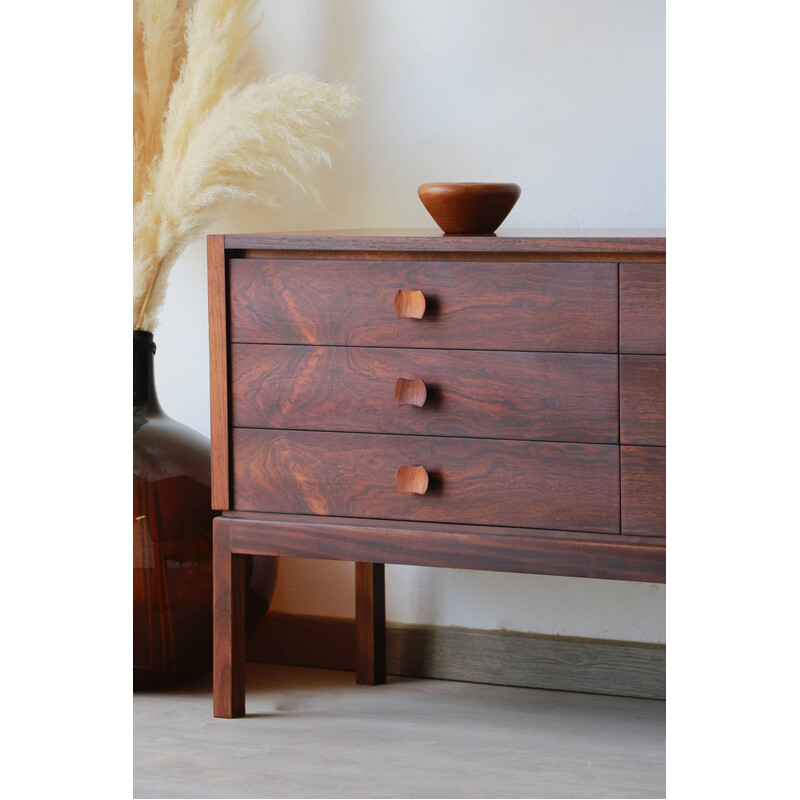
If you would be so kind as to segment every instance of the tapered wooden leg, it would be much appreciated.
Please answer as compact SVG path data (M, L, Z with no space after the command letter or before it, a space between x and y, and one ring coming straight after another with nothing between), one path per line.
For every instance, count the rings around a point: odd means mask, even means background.
M386 656L384 564L356 562L356 683L372 685L384 683L386 678Z
M213 664L213 712L215 717L231 718L244 716L245 710L245 578L246 556L232 553L230 545L230 521L217 517L214 521L213 536L213 637L214 641Z

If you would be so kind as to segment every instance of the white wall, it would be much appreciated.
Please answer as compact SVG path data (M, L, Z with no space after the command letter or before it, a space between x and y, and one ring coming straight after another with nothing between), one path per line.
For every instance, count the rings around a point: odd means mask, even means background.
M433 227L415 192L426 181L468 180L515 181L523 194L502 228L660 228L665 226L665 6L660 0L262 0L263 19L248 57L262 74L283 70L310 72L321 79L351 84L363 102L355 118L341 126L346 148L334 157L334 170L320 172L317 183L330 207L327 216L299 191L287 186L281 211L249 205L227 215L209 233L379 227ZM387 570L387 613L389 620L649 642L665 642L665 591L661 585L390 566ZM209 419L205 242L191 244L175 267L157 333L157 389L168 414L208 435ZM352 565L283 559L273 608L300 613L353 616Z

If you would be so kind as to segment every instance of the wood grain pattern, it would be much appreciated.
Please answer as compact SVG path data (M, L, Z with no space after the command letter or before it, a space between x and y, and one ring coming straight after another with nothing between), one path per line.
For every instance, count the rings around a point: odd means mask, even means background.
M622 533L643 536L653 536L664 537L666 533L666 471L665 467L666 449L661 447L622 446L621 454Z
M248 512L231 518L233 552L426 566L651 582L665 582L665 546L663 538L577 533L548 530L524 530L494 527L365 520L259 514Z
M645 230L639 229L599 230L524 230L502 229L493 236L446 236L434 228L420 229L385 229L329 231L265 234L229 234L225 236L225 247L232 250L259 250L347 252L366 252L395 251L402 253L436 252L521 253L533 255L552 253L567 254L598 253L613 256L608 260L618 260L616 254L653 254L662 258L667 247L664 229Z
M231 718L243 716L245 712L245 608L246 556L231 553L231 521L219 517L214 520L213 534L213 712L216 717Z
M619 318L620 322L619 347L621 353L644 354L666 354L666 273L664 264L645 264L621 263L619 269Z
M235 429L233 433L233 507L244 510L443 522L482 523L489 518L500 525L608 532L619 532L619 459L617 446L606 445L365 434ZM399 493L394 481L398 465L424 465L432 484L424 496Z
M418 197L439 227L446 233L450 235L468 234L481 235L493 234L507 216L520 196L520 187L513 183L480 183L461 182L457 183L427 183L418 187Z
M244 554L329 558L357 562L358 671L368 683L382 676L384 563L654 582L665 582L665 449L663 443L663 360L628 356L662 356L665 351L665 240L662 232L503 232L497 236L442 236L435 232L381 231L209 237L209 295L215 507L225 510L215 542L215 715L244 714ZM429 479L425 494L399 493L395 477L400 466L421 467ZM425 313L398 320L395 299L418 297L425 296Z
M623 444L635 444L664 446L666 442L666 359L662 356L647 356L621 355L620 360L620 439Z
M367 346L423 347L439 348L613 353L617 352L617 266L610 263L530 263L423 261L374 261L230 259L230 338L234 342ZM427 311L421 320L397 320L394 310L394 297L399 289L424 291Z
M209 235L207 239L209 335L210 407L211 461L211 503L214 510L225 510L229 508L229 429L228 406L228 356L224 235Z
M231 346L232 418L235 427L246 427L484 437L606 443L618 442L618 401L617 356L608 355L361 348L235 344ZM394 388L398 379L423 380L428 389L423 407L398 407Z
M374 685L384 683L386 679L386 635L385 612L385 572L383 564L356 562L355 566L356 580L356 612L355 616L356 632L356 682L360 684Z

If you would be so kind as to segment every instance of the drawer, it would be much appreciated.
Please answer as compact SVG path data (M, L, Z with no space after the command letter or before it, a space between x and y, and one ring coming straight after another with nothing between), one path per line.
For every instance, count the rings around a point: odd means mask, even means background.
M620 441L624 444L665 445L666 361L664 356L649 356L621 355L620 360Z
M613 355L451 350L235 344L231 346L232 422L235 427L415 434L583 442L614 443L618 441L617 357Z
M639 264L621 263L619 270L619 318L620 322L619 351L623 353L644 354L665 354L665 321L666 317L665 302L666 269L664 264Z
M516 441L370 434L234 429L232 435L232 487L235 510L472 524L619 533L619 447L611 445ZM396 477L400 467L424 467L430 480L424 495L399 491Z
M666 535L665 460L666 448L660 447L621 446L621 462L622 534L662 537Z
M476 261L413 261L249 259L230 259L229 267L230 336L233 342L325 345L617 353L617 265L613 263L531 263ZM424 312L421 318L398 318L395 304L399 292L409 299L424 297Z

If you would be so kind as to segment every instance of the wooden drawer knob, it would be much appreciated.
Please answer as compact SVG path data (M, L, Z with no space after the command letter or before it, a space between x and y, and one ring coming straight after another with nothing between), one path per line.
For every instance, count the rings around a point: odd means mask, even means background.
M421 407L425 404L427 397L427 387L423 380L419 379L415 380L408 380L400 378L396 381L394 388L394 395L398 406L410 405L412 406Z
M398 489L401 493L413 493L422 495L427 492L429 480L427 470L422 466L401 466L397 469L396 476L396 482Z
M402 319L412 318L413 319L421 319L425 313L426 303L423 292L419 290L398 290L394 299L394 308L397 318Z

